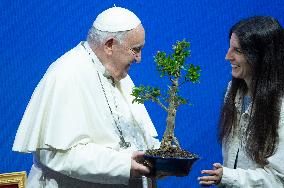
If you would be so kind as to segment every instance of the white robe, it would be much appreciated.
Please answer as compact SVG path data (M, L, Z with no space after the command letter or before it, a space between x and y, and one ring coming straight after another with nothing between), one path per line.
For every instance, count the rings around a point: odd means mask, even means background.
M115 87L112 86L110 80L103 76L105 70L101 63L93 52L89 53L90 49L87 43L82 42L65 54L52 64L36 88L27 107L16 136L13 147L13 151L26 152L33 152L36 160L42 165L59 172L67 179L70 177L82 180L78 181L78 185L72 181L72 187L83 187L79 185L85 182L88 187L126 187L129 182L130 175L131 157L133 151L144 149L157 148L159 143L154 137L158 135L144 106L140 104L132 104L132 99L131 92L134 85L129 76L116 83ZM63 184L54 178L50 178L43 175L39 164L33 166L28 179L28 187L71 187ZM131 147L124 149L119 146L120 139L114 120L114 116L120 116L119 123L126 141L131 142ZM141 183L141 179L134 185L128 187L139 187ZM116 108L114 102L117 98L117 106L121 108ZM109 105L115 115L113 116L110 111Z

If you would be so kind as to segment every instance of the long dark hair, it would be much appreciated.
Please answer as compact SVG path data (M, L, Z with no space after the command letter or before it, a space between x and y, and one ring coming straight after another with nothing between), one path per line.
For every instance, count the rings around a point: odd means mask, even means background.
M229 34L229 39L233 33L236 34L243 54L252 69L252 81L251 85L252 99L252 107L249 124L246 131L246 152L255 162L262 166L267 165L267 158L274 154L278 143L278 127L280 116L281 102L284 92L284 38L283 29L279 23L275 18L266 16L257 16L242 20L241 20L232 27ZM234 128L236 119L235 98L238 90L244 92L247 90L247 86L244 80L235 78L232 78L231 85L227 93L221 113L220 121L219 140L222 141L226 141L231 132Z

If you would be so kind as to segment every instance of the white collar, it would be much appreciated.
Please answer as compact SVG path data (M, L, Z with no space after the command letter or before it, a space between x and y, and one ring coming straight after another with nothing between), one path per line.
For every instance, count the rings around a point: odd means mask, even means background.
M106 70L104 66L100 60L98 58L89 45L87 41L82 41L81 44L88 54L92 60L94 64L98 69L101 73L105 74Z
M116 82L115 81L108 71L106 69L102 63L98 58L89 45L87 41L83 41L85 42L81 42L81 44L88 54L92 60L97 69L109 80L110 80L111 84L114 85L115 85Z

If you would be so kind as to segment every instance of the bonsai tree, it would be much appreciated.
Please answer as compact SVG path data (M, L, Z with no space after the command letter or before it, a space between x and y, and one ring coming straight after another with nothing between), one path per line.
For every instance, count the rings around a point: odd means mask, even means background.
M156 87L144 86L134 87L132 93L134 97L133 102L142 103L149 100L155 102L167 112L166 125L166 129L163 136L159 150L148 150L145 154L152 155L165 155L168 157L175 157L177 153L182 157L189 157L192 155L187 152L182 150L178 141L174 133L175 127L175 122L177 110L180 105L188 103L187 99L184 98L179 95L179 91L182 86L187 83L198 83L200 76L200 67L192 64L186 63L186 58L190 56L190 43L185 40L181 41L177 41L176 44L172 46L173 53L167 56L165 52L158 51L154 58L161 78L167 77L169 81L168 90L166 93L162 93L160 89Z

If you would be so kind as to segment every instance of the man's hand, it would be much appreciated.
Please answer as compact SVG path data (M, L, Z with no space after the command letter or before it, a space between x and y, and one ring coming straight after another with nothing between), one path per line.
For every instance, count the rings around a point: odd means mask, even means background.
M143 158L144 152L140 152L137 151L133 152L131 159L131 167L130 176L133 177L138 177L143 175L147 175L151 172L150 171L149 167L147 167L137 162L139 159Z
M221 164L219 163L214 163L213 166L213 170L203 170L202 169L201 174L206 174L209 176L203 176L198 178L199 182L199 184L206 185L219 184L222 178L223 172L223 168Z

